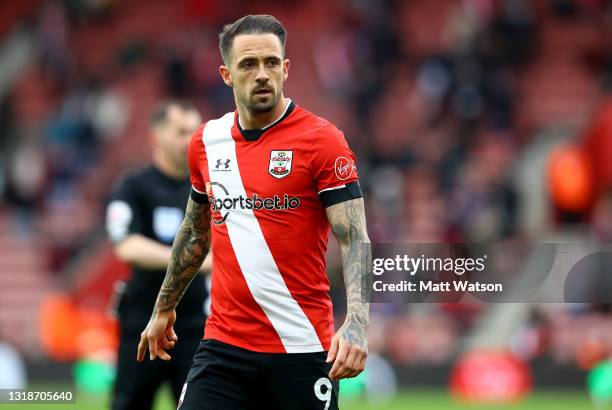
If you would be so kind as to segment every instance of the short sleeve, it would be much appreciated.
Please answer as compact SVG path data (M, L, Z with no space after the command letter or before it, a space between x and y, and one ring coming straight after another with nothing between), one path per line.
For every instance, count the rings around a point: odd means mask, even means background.
M204 125L201 125L193 134L191 138L188 150L188 156L190 172L190 179L193 189L202 194L206 194L204 175L202 175L201 166L205 165L206 157L205 149L202 138L203 134Z
M329 126L318 140L312 160L312 168L317 191L319 195L327 191L344 188L349 184L357 182L359 178L357 172L355 155L349 147L343 133L333 126Z
M106 230L109 237L112 242L116 243L121 241L131 234L143 234L144 226L142 219L142 213L139 207L138 196L134 184L128 179L124 179L113 191L110 196L107 204L105 220Z

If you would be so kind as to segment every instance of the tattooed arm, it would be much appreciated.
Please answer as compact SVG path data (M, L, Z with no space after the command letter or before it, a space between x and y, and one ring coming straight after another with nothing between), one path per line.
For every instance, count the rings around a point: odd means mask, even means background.
M184 219L178 231L173 244L171 256L166 275L156 301L151 319L143 332L138 346L137 361L144 360L146 349L149 348L151 361L158 356L164 360L170 360L170 355L165 351L172 348L178 339L173 329L173 325L176 319L175 309L190 283L197 274L210 248L210 209L208 204L200 204L189 198Z
M370 288L367 284L370 278L371 256L370 242L366 230L364 203L362 198L347 201L328 207L326 211L332 230L340 245L342 255L343 273L347 297L347 315L344 323L333 338L327 361L334 362L329 375L331 379L351 378L357 375L364 369L367 356L367 329L369 321L369 310Z

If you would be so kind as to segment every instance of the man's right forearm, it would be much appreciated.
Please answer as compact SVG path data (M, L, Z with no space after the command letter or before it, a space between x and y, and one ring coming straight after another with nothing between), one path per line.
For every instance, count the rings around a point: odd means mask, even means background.
M131 234L115 246L115 252L119 259L140 269L153 271L162 270L167 270L172 254L172 247L156 241L140 234ZM212 254L209 252L199 270L200 273L210 273L212 269Z
M141 234L132 234L115 245L116 256L123 261L138 268L146 270L166 270L168 266L171 257L172 247L156 241Z
M206 204L199 204L189 198L184 219L175 238L168 268L165 278L157 298L153 314L174 310L192 280L197 274L210 248L210 207Z

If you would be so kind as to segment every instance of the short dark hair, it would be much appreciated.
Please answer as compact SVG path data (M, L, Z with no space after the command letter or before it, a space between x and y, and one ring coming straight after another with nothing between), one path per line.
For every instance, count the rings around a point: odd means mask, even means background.
M225 25L222 31L219 35L219 46L223 60L227 63L229 60L229 53L233 43L233 39L238 35L243 34L274 34L279 38L284 52L287 36L287 32L285 28L278 19L270 15L247 15L230 24Z
M168 100L158 104L151 113L149 120L149 124L152 129L161 125L167 121L168 113L169 109L175 106L179 108L184 111L197 111L196 107L189 101L185 100Z

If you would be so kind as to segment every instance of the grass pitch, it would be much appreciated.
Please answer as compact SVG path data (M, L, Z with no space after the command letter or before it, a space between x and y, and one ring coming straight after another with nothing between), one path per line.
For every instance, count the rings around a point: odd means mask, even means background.
M449 395L447 391L441 390L406 390L401 392L390 402L384 405L373 405L363 398L359 398L355 400L341 400L340 406L342 410L447 410L567 410L595 410L585 391L555 391L551 390L535 392L521 403L509 406L481 405L468 405L455 402ZM105 410L109 409L109 396L94 396L83 393L77 391L75 404L52 404L48 403L36 404L0 404L0 410L8 409L25 410ZM155 410L171 410L176 409L168 389L163 389L157 396ZM58 391L62 387L56 387Z

